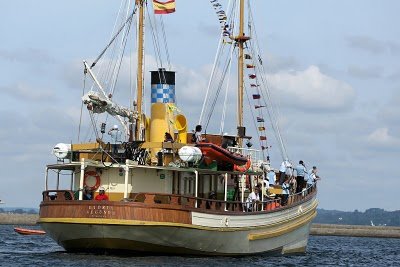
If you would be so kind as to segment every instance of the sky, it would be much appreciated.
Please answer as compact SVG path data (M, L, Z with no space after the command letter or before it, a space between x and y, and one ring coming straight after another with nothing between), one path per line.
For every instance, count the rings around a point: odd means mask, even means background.
M377 208L388 210L400 210L399 201L394 198L400 185L400 176L396 169L400 154L400 54L399 1L357 0L302 0L292 1L252 0L260 46L272 92L280 110L279 120L290 158L295 164L300 159L305 161L307 167L318 166L321 179L319 186L319 208L350 211ZM44 186L45 165L57 162L50 150L59 142L69 143L77 141L84 75L82 60L93 61L108 42L119 7L119 1L93 0L50 1L15 0L0 2L0 61L2 104L0 108L0 159L3 164L0 180L0 198L10 207L39 207ZM209 1L177 0L177 12L164 17L170 57L173 68L178 72L176 86L179 107L188 118L191 130L198 120L219 37L219 22ZM147 72L156 67L152 49L148 49ZM120 87L129 87L129 70L122 72ZM273 167L278 168L282 158L271 153ZM226 7L228 1L220 0L221 4ZM81 134L86 138L90 138L89 134Z

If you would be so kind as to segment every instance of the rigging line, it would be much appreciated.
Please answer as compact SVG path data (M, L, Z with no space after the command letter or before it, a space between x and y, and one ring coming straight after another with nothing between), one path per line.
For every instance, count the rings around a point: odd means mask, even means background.
M274 110L273 110L275 115L275 120L277 120L277 118L276 116L280 116L279 112L279 108L277 107L277 103L274 101L272 101L271 94L269 93L268 84L265 76L265 82L264 80L264 76L266 72L264 66L261 64L262 63L257 61L257 63L261 63L259 64L262 70L262 74L261 77L265 83L266 85L268 96L270 100L271 105L272 105ZM261 50L258 40L256 29L257 28L253 27L254 28L255 42L256 47L252 49L255 49L258 53L256 54L260 55L261 54ZM254 21L252 11L250 4L249 6L251 21ZM280 130L278 126L278 130L280 133ZM279 114L276 115L275 112Z
M259 144L262 148L262 144L260 137L260 135L258 131L258 126L257 126L255 117L252 108L250 108L250 112L252 117L253 125L255 127L259 143ZM251 103L251 101L249 97L248 88L245 86L244 86L246 97L250 107L252 106ZM267 158L265 156L264 150L262 149L263 159ZM267 145L267 142L266 143Z
M210 110L209 115L207 118L207 122L205 126L205 130L207 129L212 116L220 93L222 88L223 83L225 79L227 70L228 69L229 61L232 59L228 58L227 61L222 73L221 76L220 82L218 84L216 93L212 104Z
M124 28L124 33L122 36L119 51L119 53L116 58L111 77L110 78L110 82L109 93L113 95L115 91L115 87L118 79L119 73L123 59L126 46L127 39L129 35L131 23L131 19L126 25L128 26ZM129 14L129 9L127 9L127 13L126 16L130 15ZM130 1L128 1L129 5Z
M118 36L120 33L125 27L132 19L134 14L135 14L136 10L136 9L134 9L131 14L128 18L123 24L117 32L112 38L109 43L103 50L100 54L95 60L90 67L91 68L93 68L101 58L114 41Z
M208 83L206 93L202 107L198 123L200 125L202 124L205 108L207 106L208 100L208 96L210 92L211 84L214 78L215 73L218 66L219 65L218 62L219 57L222 52L221 50L226 46L223 46L223 41L224 39L223 32L221 32L220 39L219 39L217 51L215 56L213 65L210 77ZM232 4L232 0L229 0L228 7L229 9L229 6L233 6L235 4ZM228 17L228 14L232 13L232 10L231 12L227 14Z
M99 136L96 125L97 124L97 120L96 122L93 115L93 113L91 110L89 113L92 124L92 128L94 131L96 138L96 140L100 139Z
M230 81L230 77L232 66L232 57L234 50L234 46L231 46L230 59L228 65L229 63L228 69L229 67L228 78L226 83L225 98L224 96L223 112L221 120L220 133L221 134L223 134L224 128L225 117L226 113L227 101Z
M78 142L80 142L80 135L82 122L83 110L83 106L84 104L82 100L81 102L80 117L78 129ZM82 97L83 97L85 93L86 83L86 71L85 69L83 82Z
M265 73L266 73L263 65L259 61L255 61L258 66L258 67L256 67L262 70L262 72L260 76L261 78L270 103L271 104L267 106L267 112L271 111L270 116L275 133L275 137L276 137L278 142L280 145L282 156L283 158L287 158L288 156L285 144L283 140L283 137L281 133L277 118L277 112L279 116L279 109L275 106L277 105L276 103L272 101L270 90L269 91L267 80L266 82L266 77L264 77ZM256 50L257 54L260 55L261 50L258 42L257 33L255 27L251 27L254 29L255 40L255 44L256 46L254 49L253 42L250 42L252 51ZM253 17L251 7L249 4L249 14L251 22L253 22Z
M262 82L261 84L265 91L261 90L260 91L260 92L263 97L264 104L266 105L267 109L267 111L271 120L271 125L275 133L275 136L278 142L280 151L283 158L287 158L287 153L285 145L282 136L280 132L279 126L277 122L277 118L275 112L268 88L266 86L265 88L265 83L263 75L258 71L259 67L256 67L256 72L261 78ZM264 101L266 100L264 99L269 99L268 103Z
M209 96L212 81L213 81L216 70L219 60L219 58L221 51L223 43L223 34L221 33L218 45L218 48L215 56L213 65L207 88L206 93L203 104L198 124L201 125L203 120L203 117L206 105L208 102L208 94Z
M207 116L208 120L212 117L215 106L215 102L217 101L225 79L227 68L231 59L228 54L228 56L225 60L225 65L221 68L223 72L216 72L213 77L213 81L216 81L214 84L214 82L212 83L212 87L217 88L217 89L214 94L209 96L208 102L212 101L211 105L211 109L208 112ZM222 59L217 62L217 70L218 68L219 70L223 60ZM221 52L222 56L220 55L219 57L223 56L222 52L225 50L225 46L223 46Z
M123 40L122 49L121 55L119 61L118 68L116 71L116 73L113 85L111 88L112 88L112 94L114 94L116 86L116 84L118 80L118 78L122 64L123 60L124 57L123 57L126 47L126 45L128 40L130 29L130 25L132 24L129 24L129 27L128 27Z
M153 16L153 22L152 20L149 11L149 9L146 9L147 14L149 18L149 20L150 30L152 34L152 39L155 52L156 56L157 54L158 59L158 61L156 57L157 63L157 65L161 67L162 69L162 59L160 45L159 45L157 37L158 33L155 17L154 13ZM154 26L153 24L154 21Z
M171 65L169 52L167 40L166 36L164 23L162 14L160 17L162 33L165 45L166 54L168 66L169 70L171 70Z
M115 58L116 51L116 47L115 42L112 48L112 51L109 52L111 60L107 60L109 61L104 64L103 63L98 71L99 80L101 80L106 87L108 87L111 73L112 65L115 64L113 59ZM130 1L125 1L121 1L121 3L120 8L116 17L116 18L113 29L110 36L110 39L114 36L115 30L117 27L118 22L122 16L121 14L123 13L123 9L126 9L129 13ZM94 85L93 83L91 90L93 89ZM123 2L125 2L125 8L124 6ZM105 70L103 72L103 66Z

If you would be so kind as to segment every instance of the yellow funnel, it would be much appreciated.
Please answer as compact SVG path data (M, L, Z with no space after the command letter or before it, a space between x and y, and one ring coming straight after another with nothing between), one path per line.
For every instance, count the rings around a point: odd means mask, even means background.
M177 142L186 144L187 142L187 121L185 116L181 114L179 114L175 116L175 121L174 125L175 127L178 131L178 140L176 140Z

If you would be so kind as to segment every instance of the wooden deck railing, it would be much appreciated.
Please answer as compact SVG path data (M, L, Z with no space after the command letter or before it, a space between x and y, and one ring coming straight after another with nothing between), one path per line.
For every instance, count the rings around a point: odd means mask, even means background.
M300 193L289 195L287 203L283 204L281 198L269 199L262 201L249 202L216 200L183 195L159 193L143 192L137 193L133 199L123 199L123 201L141 203L152 205L160 205L160 208L183 208L208 211L223 212L231 212L235 213L240 212L267 212L279 209L290 207L305 201L316 194L316 184L314 184L305 191ZM79 201L74 196L74 192L70 190L49 190L43 192L43 201Z
M42 192L43 200L44 201L64 201L75 200L74 193L73 191L69 190L49 190Z

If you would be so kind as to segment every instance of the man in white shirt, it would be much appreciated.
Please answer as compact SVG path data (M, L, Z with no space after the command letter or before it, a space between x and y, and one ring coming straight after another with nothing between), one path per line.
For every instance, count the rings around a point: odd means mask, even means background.
M310 187L318 180L320 180L320 178L317 174L317 167L315 166L314 165L310 173L307 178L307 184L308 192L310 191Z
M305 176L307 172L306 168L303 161L301 160L300 160L298 165L295 168L297 176L296 177L296 193L297 193L301 192L305 184Z
M247 201L247 207L248 211L254 211L256 206L254 204L261 199L259 199L259 189L258 187L254 187L254 190L249 194L246 203Z
M281 163L280 170L279 184L282 185L285 179L287 173L290 177L291 173L291 168L292 166L288 159L286 159Z

